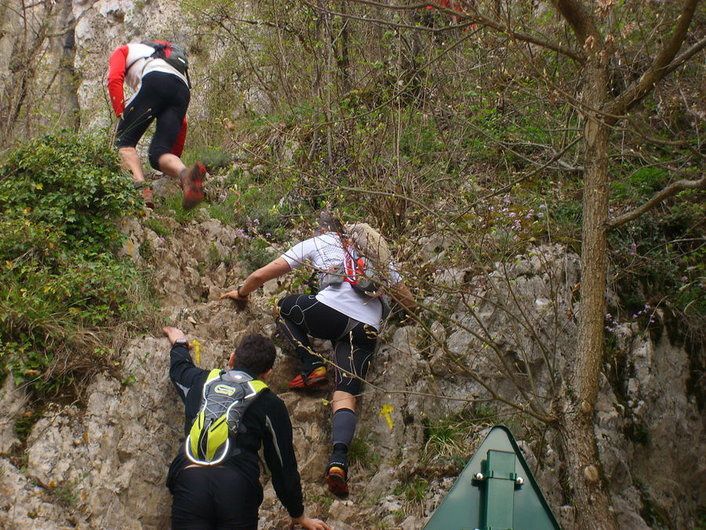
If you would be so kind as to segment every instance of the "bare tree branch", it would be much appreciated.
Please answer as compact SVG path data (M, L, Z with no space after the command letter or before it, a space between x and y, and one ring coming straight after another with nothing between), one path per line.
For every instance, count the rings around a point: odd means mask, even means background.
M702 176L699 180L690 180L684 179L673 183L654 195L652 198L642 205L608 222L607 229L613 229L633 220L656 206L668 198L683 190L706 188L706 176Z
M476 24L489 27L514 39L543 47L564 55L579 63L583 63L585 59L582 55L559 44L525 33L517 31L498 21L483 15L471 6L465 6L473 9L472 13L457 11L427 2L403 5L391 5L369 0L347 0L356 3L388 10L405 11L424 9L431 5L438 11L465 20L467 23L439 28L429 28L421 26L398 25L384 21L377 21L390 25L412 29L436 32L465 27L472 24ZM359 17L353 17L358 19L370 22L370 19ZM333 13L339 16L351 16L345 14ZM309 5L307 1L301 0Z
M695 55L703 50L706 46L706 37L704 37L682 53L666 68L666 73L665 75L670 73L679 67L688 60Z
M361 16L353 15L353 14L336 11L313 4L306 0L298 0L302 3L314 10L347 19L357 20L363 22L377 24L397 28L408 29L433 33L439 33L457 29L464 29L472 25L475 21L469 20L461 24L458 24L436 28L430 27L392 22L387 20ZM397 6L388 6L384 4L378 4L382 7L393 8ZM350 0L361 3L369 3L367 2L360 2L360 0Z
M610 107L609 114L623 114L650 93L654 86L658 82L676 67L670 68L673 61L680 49L686 36L699 0L686 0L672 36L659 53L652 64L635 83L619 96L615 100ZM699 51L690 49L685 53L690 53L680 63ZM700 43L702 49L705 44L703 40L695 46L698 47Z

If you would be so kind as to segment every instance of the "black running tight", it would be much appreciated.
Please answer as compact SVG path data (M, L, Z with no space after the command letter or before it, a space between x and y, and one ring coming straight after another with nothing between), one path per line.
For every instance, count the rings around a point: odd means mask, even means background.
M373 355L377 340L377 331L371 326L350 318L342 313L320 302L312 295L300 295L294 294L286 297L279 302L280 315L294 345L297 354L303 363L303 370L306 374L316 367L325 364L321 357L312 352L308 335L321 339L329 340L334 344L335 358L335 389L355 395L359 394Z
M117 128L116 143L117 147L135 147L151 123L156 119L157 125L149 149L149 158L150 164L154 169L159 170L159 159L162 155L170 153L177 141L190 100L190 91L186 84L176 76L168 73L160 72L150 72L142 78L140 89L134 97L128 102Z

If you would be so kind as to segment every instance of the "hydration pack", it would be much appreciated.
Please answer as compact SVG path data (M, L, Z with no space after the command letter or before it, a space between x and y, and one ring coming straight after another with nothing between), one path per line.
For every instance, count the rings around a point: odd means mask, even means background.
M245 411L254 400L267 386L264 382L253 378L246 373L234 370L226 371L215 369L210 371L203 388L201 406L185 442L185 454L191 462L202 465L216 465L222 462L230 453Z
M391 253L382 235L366 223L345 224L345 232L344 236L348 238L349 244L345 249L345 256L344 261L337 269L323 272L319 274L319 290L332 285L339 285L344 282L349 283L356 292L368 297L380 299L383 307L383 319L390 313L390 304L383 292L385 286L389 286L388 269L391 262Z
M182 46L170 42L162 41L146 40L141 43L151 47L155 50L150 57L162 59L182 74L188 77L188 68L189 64L187 52Z
M344 282L349 283L354 290L360 294L374 298L379 298L382 294L381 290L382 286L377 280L375 269L369 266L369 260L361 256L353 256L349 254L349 250L346 250L346 255L342 264L335 269L320 273L319 278L319 291L331 285L339 285Z

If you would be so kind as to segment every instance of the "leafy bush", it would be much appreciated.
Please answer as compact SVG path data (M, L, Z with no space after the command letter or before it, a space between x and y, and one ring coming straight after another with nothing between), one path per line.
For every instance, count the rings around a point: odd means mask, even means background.
M132 263L116 258L113 252L119 247L122 237L116 222L120 217L137 212L138 198L128 178L122 175L114 151L101 140L61 132L30 142L9 153L0 166L0 230L3 234L0 244L0 367L3 377L10 371L18 383L28 383L37 394L59 393L78 376L105 366L106 349L101 336L102 329L141 311L142 282Z
M11 152L0 169L0 208L5 219L24 220L33 225L48 225L54 232L62 234L62 240L67 247L80 248L83 253L102 253L111 248L119 241L119 230L112 220L135 209L138 203L128 178L121 176L115 153L102 140L65 134L59 134L44 137L26 144Z

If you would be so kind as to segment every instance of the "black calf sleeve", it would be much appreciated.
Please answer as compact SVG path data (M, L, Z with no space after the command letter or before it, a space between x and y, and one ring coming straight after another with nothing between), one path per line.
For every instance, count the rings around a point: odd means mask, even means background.
M352 441L357 423L357 416L354 411L346 408L337 410L333 415L332 426L332 443L335 447L338 444L342 444L349 448Z

